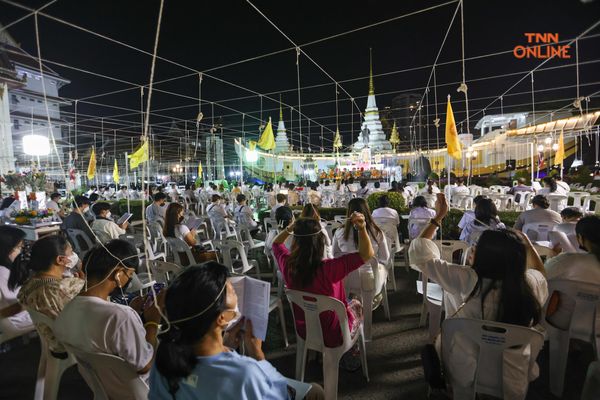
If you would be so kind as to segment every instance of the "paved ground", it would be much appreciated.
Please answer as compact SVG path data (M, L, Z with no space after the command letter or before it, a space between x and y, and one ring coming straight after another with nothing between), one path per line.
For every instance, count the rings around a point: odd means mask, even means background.
M399 268L396 273L399 290L389 296L391 311L391 321L385 320L382 309L376 310L374 316L373 341L367 344L368 363L370 374L370 382L366 382L360 371L352 373L340 371L339 386L339 399L426 399L427 388L423 379L420 361L420 349L427 340L426 329L418 327L420 307L420 297L416 294L414 282L416 275ZM10 351L0 354L0 399L16 400L33 398L37 365L39 357L39 342L35 339L25 345L18 341ZM279 325L275 319L270 320L268 338L264 346L267 356L279 371L287 376L294 377L295 353L294 337L290 311L287 307L286 312L288 331L291 343L289 349L284 349ZM567 370L566 387L564 399L579 399L586 368L592 357L591 346L578 346L577 350L572 352ZM61 383L59 400L84 400L94 398L74 367L66 372ZM556 398L547 392L548 372L547 351L543 351L539 359L541 373L540 378L530 386L529 400L552 400ZM321 366L316 361L312 361L307 368L306 380L322 382Z

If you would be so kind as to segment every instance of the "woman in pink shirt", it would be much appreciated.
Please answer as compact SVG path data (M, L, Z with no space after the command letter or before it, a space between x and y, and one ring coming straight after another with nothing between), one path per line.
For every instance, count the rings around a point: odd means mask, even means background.
M365 218L363 214L355 212L350 217L351 222L358 231L358 253L350 253L334 259L323 259L324 237L321 233L322 228L318 220L310 218L301 218L293 222L274 239L273 246L273 252L288 288L331 297L343 302L346 306L350 328L353 334L362 319L362 305L356 300L348 301L344 289L343 280L351 272L357 269L374 256L374 252L366 228ZM321 315L321 321L325 345L329 347L339 346L342 342L342 338L338 318L332 311ZM297 331L301 337L305 337L305 323L303 311L294 305L295 322ZM289 235L294 235L294 240L290 251L283 245Z

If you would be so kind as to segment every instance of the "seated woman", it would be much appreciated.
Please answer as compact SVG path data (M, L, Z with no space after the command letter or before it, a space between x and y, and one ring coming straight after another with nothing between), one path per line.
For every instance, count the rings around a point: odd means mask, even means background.
M434 180L428 179L425 186L419 191L419 194L424 195L428 194L430 195L440 193L440 190Z
M217 194L213 194L211 198L211 204L207 205L206 212L209 218L213 229L215 233L215 239L221 239L221 233L225 228L225 224L229 223L229 215L226 210L222 203L223 198Z
M63 236L53 235L42 238L35 242L31 249L30 260L26 268L22 266L12 270L11 277L14 273L17 284L22 286L18 296L19 302L28 310L36 311L54 319L58 316L66 304L72 300L81 290L84 285L83 274L75 269L75 277L64 277L65 273L69 272L78 267L79 259L69 243ZM58 352L64 352L63 346L58 343L51 328L44 324L35 324L40 335L44 336L48 341L51 351Z
M564 195L567 193L562 186L558 186L556 181L552 176L547 176L542 179L543 188L537 191L537 194L546 196L550 194L557 194Z
M475 208L475 213L474 218L465 224L462 230L459 239L465 241L471 246L475 245L484 230L490 230L506 229L505 225L499 221L497 209L493 201L487 198L484 198L479 200Z
M198 239L196 229L190 229L187 225L183 224L184 216L184 210L182 205L178 203L170 203L166 210L163 231L164 238L176 238L182 240L191 248L195 261L199 263L204 261L216 259L216 254L211 251L205 251ZM186 254L180 254L180 257L185 259L181 261L184 265L188 265L185 261L189 261Z
M97 246L87 253L83 261L83 272L86 276L86 282L80 294L67 303L54 322L54 333L59 342L87 353L108 353L122 358L139 374L146 374L152 366L157 339L158 324L161 318L157 307L151 305L143 309L144 324L139 314L143 301L136 302L137 310L132 307L108 301L109 296L115 291L123 293L129 285L139 263L137 250L131 243L121 240L113 240L102 246ZM162 304L165 291L163 290L157 297L158 304Z
M364 216L357 212L349 216L350 223L357 228L358 252L350 252L333 259L323 259L324 245L324 237L321 233L321 227L319 222L311 218L301 218L293 222L280 232L273 242L273 252L288 288L332 297L342 302L346 305L349 326L352 333L356 332L362 319L362 306L358 300L354 299L349 302L344 290L344 278L353 271L359 268L375 255L372 246ZM335 347L342 343L342 339L337 316L330 312L321 314L321 322L324 329L323 338L326 346ZM301 309L294 307L294 313L297 332L301 337L305 337L305 324L304 315ZM290 252L283 243L288 239L289 235L293 235L294 239Z
M534 327L540 322L542 306L548 295L548 291L543 262L526 236L515 231L505 230L487 230L483 232L476 246L471 268L452 264L440 259L438 247L431 240L436 229L448 213L448 206L444 194L437 194L436 215L417 239L412 241L409 250L409 257L414 264L442 287L445 293L445 311L448 318L468 318L488 320L530 327ZM477 351L469 341L458 333L453 339L453 345L450 355L450 359L446 360L444 370L450 372L453 382L459 384L452 388L457 399L457 392L466 391L473 385L477 360ZM530 370L527 358L527 349L512 349L505 352L505 364L511 368L505 371L504 398L524 398L523 390L527 391L527 382L536 378L539 372L537 366L533 362Z
M236 200L238 203L234 210L234 217L236 222L241 225L247 227L251 232L255 232L259 230L258 224L254 219L253 215L253 211L251 207L247 205L247 200L245 194L239 194L236 196Z
M251 321L239 321L238 300L232 285L227 279L229 275L227 268L215 262L210 262L202 265L189 267L172 282L168 290L165 301L166 312L170 319L171 328L161 336L155 364L150 375L150 400L167 399L274 399L288 399L287 380L264 357L261 340L254 337ZM307 399L322 399L322 389L316 386L309 391ZM242 339L248 356L242 356L235 351ZM241 330L245 324L245 333Z
M344 226L335 231L333 242L333 256L337 258L344 254L356 252L358 248L359 233L350 219L355 212L364 215L366 227L378 264L378 271L379 280L375 281L371 265L364 265L360 270L360 283L356 282L351 284L352 288L356 290L358 285L362 288L375 288L378 293L387 278L387 270L385 266L390 256L386 236L373 220L366 200L361 198L354 198L348 202L347 219ZM376 299L379 301L381 296Z
M17 298L20 288L18 281L12 271L16 269L20 270L20 265L22 261L21 253L25 236L25 232L17 228L5 225L0 227L0 332L10 335L14 334L16 336L29 331L33 330L33 324L29 315L18 302Z
M422 230L429 222L429 220L435 216L435 210L428 208L428 203L424 196L419 195L413 200L412 205L409 216L409 223L408 230L409 238L412 239L418 237Z
M373 212L371 217L376 218L388 219L394 222L395 226L399 225L399 217L398 212L394 209L389 207L389 198L387 195L383 195L378 198L378 206Z

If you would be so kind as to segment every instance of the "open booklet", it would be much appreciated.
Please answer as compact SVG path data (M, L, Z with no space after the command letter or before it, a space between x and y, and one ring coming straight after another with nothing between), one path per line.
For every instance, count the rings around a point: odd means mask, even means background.
M238 298L238 308L243 317L252 321L254 336L264 341L266 337L269 310L270 294L270 283L252 278L247 276L237 276L229 278Z
M192 216L191 215L185 225L191 230L197 230L200 226L202 224L203 220Z
M118 224L116 225L120 225L129 220L133 215L134 214L128 213L124 213L118 220L116 223Z

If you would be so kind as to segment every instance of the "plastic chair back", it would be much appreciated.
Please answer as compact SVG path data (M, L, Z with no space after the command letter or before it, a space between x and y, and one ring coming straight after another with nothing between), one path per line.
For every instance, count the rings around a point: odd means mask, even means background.
M246 255L246 251L242 243L238 241L234 240L223 240L215 243L216 247L221 251L221 255L223 258L223 264L229 268L231 272L240 274L244 274L248 271L255 267L254 265L250 265ZM236 259L242 261L242 269L234 267L234 257L232 257L232 253L235 251L240 258Z
M558 231L555 230L548 232L548 238L552 245L560 245L563 253L572 253L579 252L578 247L575 247L573 243L565 232ZM575 240L576 242L576 237Z
M75 229L67 229L66 231L70 242L72 244L73 248L80 258L84 259L83 258L88 251L94 247L94 243L92 241L88 236L83 230Z
M450 352L456 335L460 334L473 343L473 348L478 350L474 386L470 388L460 388L472 391L470 398L475 398L475 393L487 394L501 398L525 399L526 389L522 397L516 397L514 393L510 396L504 393L504 376L506 365L504 361L505 351L530 346L530 350L524 356L524 362L528 362L530 369L533 365L539 352L543 346L544 338L543 334L531 328L497 322L462 318L451 318L445 320L442 325L442 362L447 365L451 356ZM448 378L455 389L461 387L458 383L453 381L451 368L446 368ZM522 378L527 380L527 375Z
M167 283L174 279L177 275L183 271L183 268L178 265L174 263L158 260L154 260L156 261L152 261L151 266L152 273L156 281L162 283Z
M548 236L549 232L553 230L555 224L551 223L528 223L523 226L522 231L532 241L549 241Z
M546 196L546 197L550 204L549 209L553 210L554 211L559 212L567 206L568 196L559 194L550 194Z
M461 260L463 259L462 255L466 252L470 245L467 242L458 240L444 240L440 241L436 240L434 242L440 250L441 259L450 263L453 263L453 259L454 255L457 251L461 251Z
M137 372L134 367L121 358L115 355L100 353L89 353L78 350L70 346L67 346L68 350L74 354L78 362L85 371L84 377L91 380L88 384L94 392L94 400L111 400L115 399L124 400L148 400L149 388L145 381Z
M166 238L168 244L171 250L174 259L177 264L185 268L191 265L195 264L195 260L190 248L184 241L178 238ZM187 263L182 256L184 253L187 258Z

